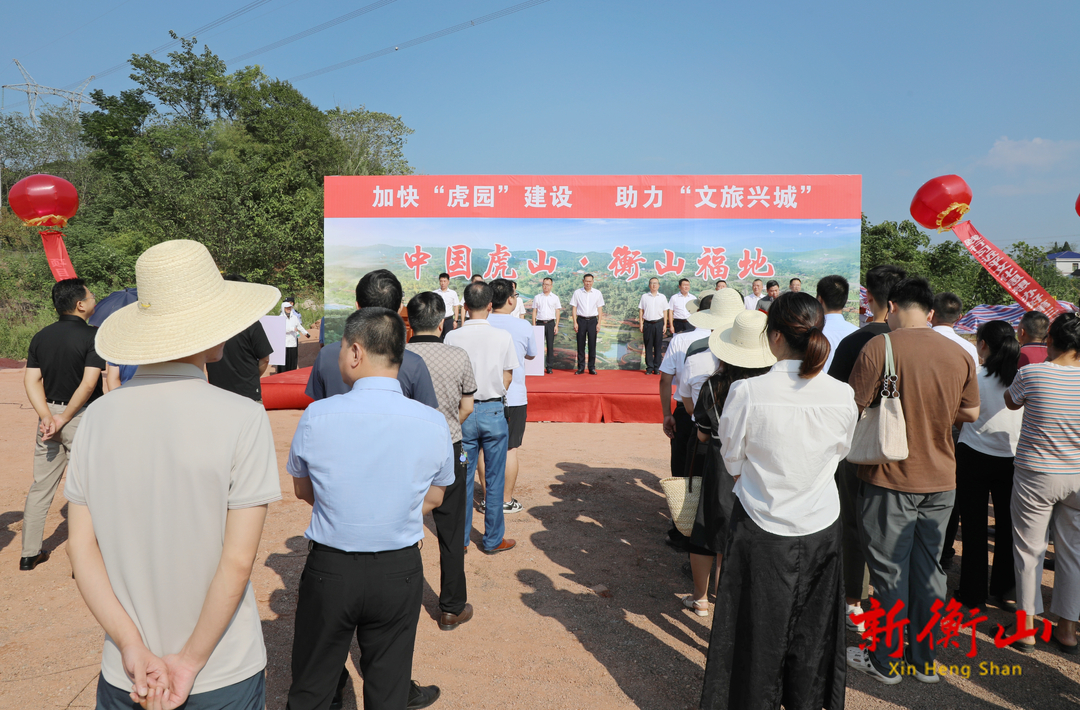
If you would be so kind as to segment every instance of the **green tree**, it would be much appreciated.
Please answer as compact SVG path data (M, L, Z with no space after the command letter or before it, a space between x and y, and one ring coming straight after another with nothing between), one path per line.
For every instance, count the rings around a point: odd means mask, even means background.
M414 131L404 124L400 116L396 117L384 113L369 111L362 107L357 110L347 110L337 107L328 112L330 130L339 141L341 151L333 174L342 175L410 175L414 172L404 155L404 147L408 137Z

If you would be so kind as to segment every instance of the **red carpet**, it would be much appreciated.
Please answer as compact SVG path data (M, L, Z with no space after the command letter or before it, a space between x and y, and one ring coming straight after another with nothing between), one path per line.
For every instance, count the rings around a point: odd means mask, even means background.
M658 388L660 376L648 376L639 371L619 370L601 370L598 375L576 375L571 371L557 370L551 375L528 377L528 421L582 422L661 423ZM263 402L266 409L304 409L312 400L303 393L311 368L305 368L262 379Z

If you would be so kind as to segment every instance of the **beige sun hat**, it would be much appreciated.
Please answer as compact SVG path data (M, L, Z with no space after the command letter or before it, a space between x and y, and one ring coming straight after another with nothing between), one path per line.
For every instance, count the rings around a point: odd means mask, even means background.
M748 368L759 368L770 367L777 362L769 347L766 331L767 316L764 312L744 310L735 317L731 325L721 330L714 330L709 339L710 350L722 362L739 367Z
M189 240L174 240L158 244L146 250L136 262L136 277L139 300L110 314L97 331L95 349L105 360L122 365L138 365L164 362L193 355L225 341L251 325L275 306L280 296L279 289L266 285L225 281L205 245Z
M733 323L738 314L746 310L744 302L733 289L725 289L705 294L713 297L708 310L700 310L690 315L688 320L694 327L715 330L726 328Z
M695 300L686 304L685 309L690 313L697 313L700 309L699 303L707 296L713 296L716 292L711 289L707 289L697 294Z

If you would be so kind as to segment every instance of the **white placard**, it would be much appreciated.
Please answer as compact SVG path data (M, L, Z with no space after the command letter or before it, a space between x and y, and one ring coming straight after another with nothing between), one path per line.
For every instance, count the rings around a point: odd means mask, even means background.
M525 372L527 376L534 375L544 376L545 372L544 361L545 363L545 330L544 326L533 326L533 345L534 351L538 354L531 360L525 360Z
M274 349L269 360L269 365L285 366L286 348L286 335L285 331L286 323L286 317L282 315L276 316L263 316L259 321L271 345Z

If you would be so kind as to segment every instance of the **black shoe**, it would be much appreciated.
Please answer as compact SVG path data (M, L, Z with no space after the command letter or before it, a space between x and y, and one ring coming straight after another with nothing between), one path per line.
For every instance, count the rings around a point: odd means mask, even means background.
M407 710L417 710L428 707L434 703L440 697L441 691L437 686L421 686L414 680L412 679L407 706Z
M48 560L50 555L49 552L42 550L38 555L30 557L22 557L20 561L20 571L32 571L38 565Z
M579 375L584 374L584 370L583 369L579 369L575 371L575 375Z
M597 375L597 371L595 369L591 368L589 370L589 374L592 375Z
M550 368L545 368L545 374L553 374L553 370Z
M1055 562L1053 558L1044 558L1044 570L1055 571Z
M350 677L347 668L343 667L334 696L329 706L329 710L341 710L343 707L343 691L348 683Z

